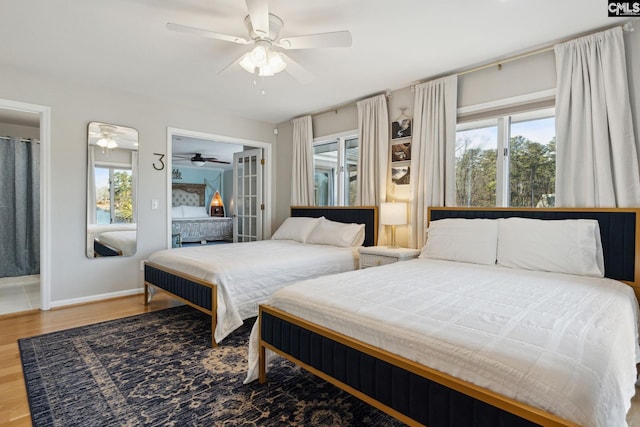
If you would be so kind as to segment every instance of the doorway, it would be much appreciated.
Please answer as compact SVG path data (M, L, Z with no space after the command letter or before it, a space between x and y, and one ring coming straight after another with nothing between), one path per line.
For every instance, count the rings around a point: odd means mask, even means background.
M39 221L39 243L34 246L33 251L39 254L39 275L26 275L18 276L14 273L0 279L0 315L35 309L50 310L50 164L50 107L0 99L0 121L3 125L3 130L0 134L9 133L19 137L12 139L21 142L29 143L39 140L39 146L31 145L40 157L39 176L38 182L39 188L39 194L34 194L35 200L39 202L39 209L33 214Z
M255 148L259 148L263 150L265 162L264 167L264 172L263 191L262 198L265 208L263 215L263 221L262 234L269 237L271 233L271 220L273 209L271 205L271 177L272 171L271 167L272 151L272 146L268 143L226 136L174 128L168 128L167 135L167 168L171 173L167 174L167 243L167 247L175 246L173 240L171 203L172 199L172 191L173 177L176 167L173 163L172 156L174 152L174 141L180 138L199 139L205 144L216 144L227 148L232 146L239 147L243 150ZM225 204L229 203L225 200ZM230 206L231 210L234 206Z

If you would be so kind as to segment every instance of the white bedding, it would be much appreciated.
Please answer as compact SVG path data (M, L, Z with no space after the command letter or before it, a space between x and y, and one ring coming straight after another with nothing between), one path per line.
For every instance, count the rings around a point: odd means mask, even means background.
M268 304L326 327L478 385L540 408L585 426L626 426L625 416L635 391L636 362L640 361L638 342L638 304L630 287L614 280L424 259L404 262L301 282L281 289L270 298ZM254 327L250 344L248 382L257 377L257 328Z
M262 241L170 249L157 252L150 256L150 261L216 284L218 295L217 326L214 337L217 343L243 323L241 320L258 315L258 303L266 301L270 295L282 286L304 279L353 270L357 267L357 248L342 248L333 246L305 244L287 240L266 240Z
M201 218L172 218L172 231L180 233L180 240L183 242L200 242L204 240L213 241L228 239L232 239L233 235L233 219L229 217L207 217Z
M109 231L100 233L97 238L100 242L113 248L121 251L123 256L129 256L135 254L136 250L136 230L121 230L119 231Z

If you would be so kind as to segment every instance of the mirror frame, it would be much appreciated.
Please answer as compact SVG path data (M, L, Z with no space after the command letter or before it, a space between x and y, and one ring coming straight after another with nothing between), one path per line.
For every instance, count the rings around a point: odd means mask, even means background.
M87 136L87 173L86 222L86 256L91 259L107 257L133 256L137 250L137 199L138 177L138 154L139 136L136 129L129 127L100 122L89 122ZM130 214L126 215L129 221L118 221L115 199L117 195L115 189L109 183L120 176L116 175L123 170L130 170ZM105 203L109 210L102 212L107 212L109 223L105 222L105 213L99 218L97 195L96 166L108 169L108 176L100 178L107 180L106 189L108 199Z

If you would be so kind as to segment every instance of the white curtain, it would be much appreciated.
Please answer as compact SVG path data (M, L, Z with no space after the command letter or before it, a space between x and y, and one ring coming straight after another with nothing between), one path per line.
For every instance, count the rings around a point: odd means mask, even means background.
M411 205L410 214L409 247L420 248L424 246L425 240L427 206L455 206L455 151L457 96L457 76L455 75L417 85L415 91L411 166L410 195Z
M556 120L557 156L556 165L556 206L571 207L627 207L640 205L640 176L638 166L638 151L634 133L629 97L624 44L622 29L619 27L577 39L555 46L557 75Z
M312 121L311 116L306 116L292 120L293 128L292 172L291 203L292 206L310 206L314 204L313 150L313 144Z
M356 194L356 204L364 206L378 206L382 203L386 202L389 149L389 119L387 107L387 100L385 95L379 95L372 98L357 102L359 139L360 137L359 158L357 169L358 182ZM377 245L383 245L387 242L384 226L379 224Z
M138 191L137 185L138 185L138 151L132 151L131 154L132 183L132 210L133 216L132 220L135 225L137 223L138 209L137 205L138 201L137 197Z

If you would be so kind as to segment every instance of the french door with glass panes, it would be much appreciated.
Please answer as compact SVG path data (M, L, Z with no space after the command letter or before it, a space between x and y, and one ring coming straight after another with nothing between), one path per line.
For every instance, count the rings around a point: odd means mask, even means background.
M234 242L242 242L262 240L262 227L264 206L262 196L263 154L262 149L253 149L234 153L234 175L233 187L234 197L233 234Z

